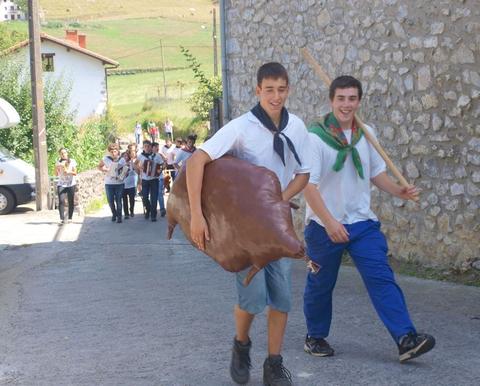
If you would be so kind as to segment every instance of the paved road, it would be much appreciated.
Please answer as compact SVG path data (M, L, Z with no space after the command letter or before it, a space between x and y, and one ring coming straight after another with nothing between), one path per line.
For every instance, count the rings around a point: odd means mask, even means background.
M227 373L233 332L232 305L235 300L232 274L223 271L209 259L192 248L177 230L172 241L165 240L166 222L164 218L156 223L147 222L139 215L121 224L111 224L107 209L99 213L60 227L55 212L37 213L28 211L0 217L0 384L19 385L233 385ZM296 385L480 385L480 289L407 277L399 278L418 329L435 334L438 343L434 351L407 364L399 365L395 346L375 315L356 271L350 267L343 267L335 295L334 323L330 343L335 347L337 356L330 358L314 358L303 353L304 325L302 310L303 264L297 261L294 266L294 308L290 316L284 350L285 361L294 376ZM262 365L265 353L265 316L260 314L253 327L253 364L251 385L261 385Z

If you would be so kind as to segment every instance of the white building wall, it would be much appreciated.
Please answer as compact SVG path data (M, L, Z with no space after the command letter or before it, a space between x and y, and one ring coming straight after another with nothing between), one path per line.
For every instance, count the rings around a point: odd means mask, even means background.
M9 0L0 0L0 22L7 21L16 20L20 20L18 19L24 20L25 16L23 12L19 9L17 4L13 1Z
M46 81L53 76L56 79L62 76L66 84L71 85L70 102L71 110L76 112L76 122L78 123L93 115L100 115L105 112L107 103L107 91L104 64L99 60L78 52L48 41L42 41L41 52L47 54L54 54L54 72L44 72L44 80Z

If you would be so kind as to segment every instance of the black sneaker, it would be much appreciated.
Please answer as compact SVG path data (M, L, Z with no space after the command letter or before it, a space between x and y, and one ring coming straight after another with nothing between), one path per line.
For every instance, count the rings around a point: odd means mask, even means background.
M133 219L134 215L134 212L132 212L134 211L130 212L130 217L132 217Z
M166 214L166 210L164 209L160 209L160 213L161 217L164 217Z
M314 356L323 357L334 356L334 350L328 343L325 339L321 338L314 338L307 335L304 346L304 350L305 352Z
M116 222L118 223L122 223L122 217L121 216L117 218Z
M232 355L230 369L230 373L232 380L238 384L245 384L249 381L251 364L250 357L249 353L252 345L250 339L247 344L243 344L234 338L234 341L232 351Z
M427 334L410 332L402 337L401 337L398 345L399 349L399 358L400 362L404 362L408 360L419 356L431 350L435 345L435 340L433 336Z
M283 366L283 360L281 355L270 355L265 361L263 366L264 370L263 377L263 382L265 386L292 386L292 381L290 372Z
M115 222L117 218L116 215L113 215L111 219L112 222Z

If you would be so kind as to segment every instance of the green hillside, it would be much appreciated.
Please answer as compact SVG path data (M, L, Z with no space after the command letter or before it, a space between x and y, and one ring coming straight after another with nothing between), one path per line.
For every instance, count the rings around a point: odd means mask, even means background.
M122 68L132 68L161 67L162 60L160 44L163 44L163 56L165 67L172 67L185 66L185 60L180 51L180 45L187 46L196 57L203 63L212 63L212 25L192 20L179 20L160 17L144 19L127 19L85 22L69 24L54 23L50 22L42 27L42 31L57 37L64 37L66 28L74 28L87 35L87 48L120 62Z
M198 21L207 21L209 18L209 8L212 4L212 0L177 0L173 1L161 0L79 0L39 0L41 11L41 15L44 20L96 20L115 19L136 18L165 17L171 19L192 19Z

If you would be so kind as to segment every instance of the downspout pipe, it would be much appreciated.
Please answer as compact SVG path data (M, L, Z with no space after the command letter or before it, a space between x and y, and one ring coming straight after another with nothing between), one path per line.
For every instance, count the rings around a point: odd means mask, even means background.
M222 85L223 99L222 97L223 105L223 121L225 125L230 119L229 96L229 86L227 62L226 36L226 6L225 4L227 0L220 0L220 18L221 40L221 51L222 73Z

